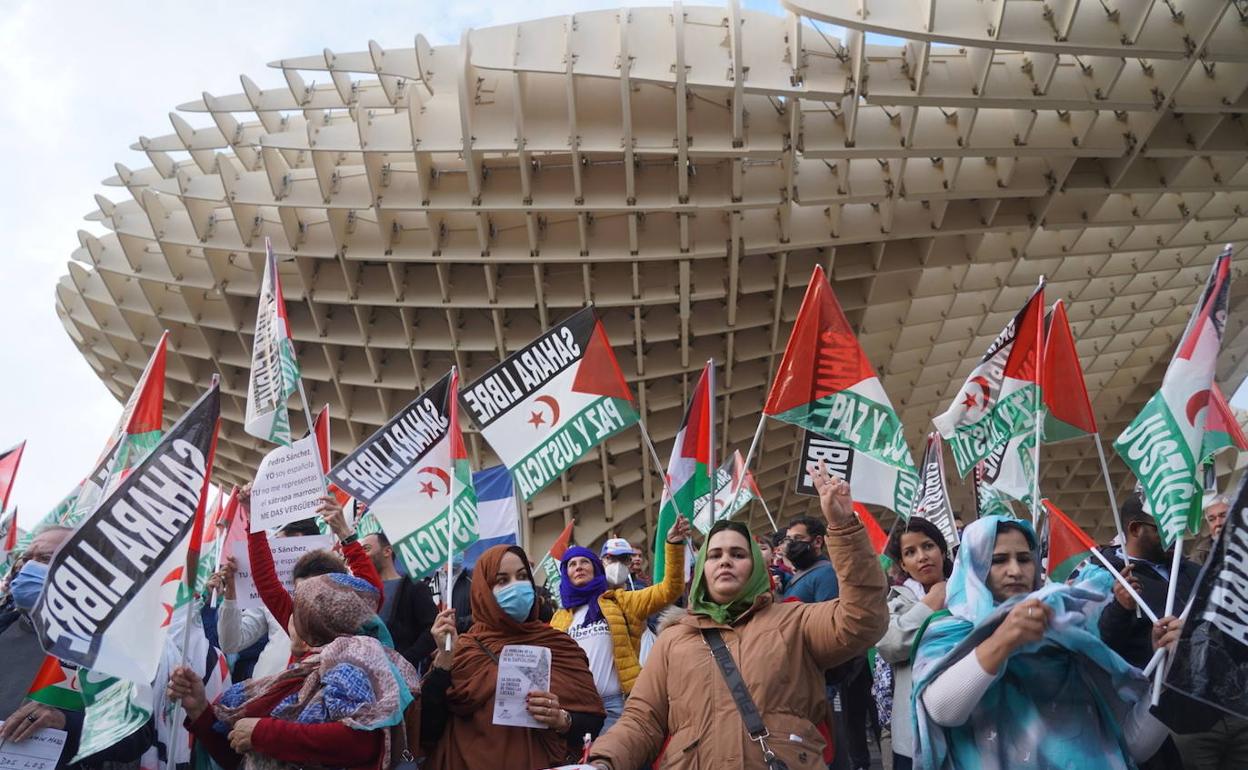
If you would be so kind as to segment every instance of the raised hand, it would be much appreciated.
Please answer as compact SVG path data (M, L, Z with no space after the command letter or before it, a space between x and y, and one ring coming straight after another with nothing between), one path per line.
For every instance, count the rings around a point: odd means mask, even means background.
M343 508L333 495L325 495L315 511L340 541L350 536L354 530L347 524Z
M675 544L683 543L689 536L691 531L689 521L683 516L677 515L676 519L666 535L666 540L668 543Z
M856 521L849 485L846 481L831 474L822 459L812 470L812 482L819 496L821 509L825 519L830 527L844 526Z

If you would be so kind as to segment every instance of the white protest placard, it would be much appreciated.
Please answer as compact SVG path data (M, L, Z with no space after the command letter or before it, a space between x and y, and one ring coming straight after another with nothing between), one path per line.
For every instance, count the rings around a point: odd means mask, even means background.
M546 725L539 722L528 712L526 700L528 693L535 691L548 691L550 686L551 654L549 648L527 645L504 645L499 657L493 718L493 724L499 725L545 729Z
M293 594L294 589L292 575L295 564L303 555L312 550L331 549L333 545L333 537L329 535L312 535L268 539L278 577L287 592ZM233 555L236 559L237 571L234 578L237 607L241 609L264 607L253 577L246 542L234 544Z
M292 443L289 447L281 446L268 453L261 462L253 483L250 505L251 514L250 532L277 529L289 523L313 517L325 490L321 467L316 454L314 436L309 436Z
M66 739L66 732L58 729L42 728L21 742L3 741L0 747L0 770L54 770L62 753Z

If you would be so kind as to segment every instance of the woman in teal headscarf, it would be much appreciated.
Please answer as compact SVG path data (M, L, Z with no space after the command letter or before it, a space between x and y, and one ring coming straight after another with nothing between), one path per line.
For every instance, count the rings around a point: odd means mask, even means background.
M698 555L691 585L688 612L660 634L618 722L594 744L590 759L597 767L626 770L648 765L670 736L661 767L764 767L764 746L792 770L822 768L823 740L816 727L827 715L823 671L867 650L880 638L887 624L886 581L865 532L853 513L847 485L818 470L814 475L828 527L827 541L832 562L840 578L840 599L821 603L773 603L767 566L746 525L724 520L713 525ZM749 740L742 717L710 649L717 634L733 657L744 686L769 732L762 744Z
M1154 753L1167 734L1163 726L1148 713L1147 680L1101 641L1095 627L1107 594L1083 585L1041 584L1036 538L1031 525L1008 517L987 516L966 527L947 589L947 614L935 616L917 644L914 671L914 720L918 738L915 767L978 770L1001 768L1131 768Z

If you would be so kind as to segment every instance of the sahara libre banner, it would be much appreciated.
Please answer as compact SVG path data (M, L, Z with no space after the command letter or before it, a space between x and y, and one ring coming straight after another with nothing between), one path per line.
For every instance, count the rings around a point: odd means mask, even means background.
M170 620L169 613L185 567L188 537L201 512L211 467L220 410L220 389L214 385L198 401L67 540L50 563L45 587L31 617L43 649L61 660L134 682L151 682L156 673Z
M330 470L328 478L358 501L368 506L368 515L376 520L414 579L431 574L446 562L448 548L460 553L478 539L476 498L466 457L459 457L453 450L453 440L460 432L454 421L452 374L448 373ZM455 508L452 515L452 488Z
M513 354L464 389L459 399L488 442L512 474L526 502L593 448L639 420L633 399L593 306L588 306L552 328L530 344Z

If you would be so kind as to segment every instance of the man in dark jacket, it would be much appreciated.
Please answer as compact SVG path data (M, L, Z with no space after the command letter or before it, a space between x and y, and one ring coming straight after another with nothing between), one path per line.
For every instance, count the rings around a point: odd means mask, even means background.
M360 543L372 561L383 583L384 590L383 603L379 614L390 633L396 650L415 666L419 666L435 649L436 645L430 631L437 614L437 609L428 586L423 582L409 579L398 572L395 566L393 549L385 533L377 532L361 538Z
M14 566L10 597L6 597L3 615L7 624L0 632L0 648L3 652L4 665L0 667L0 714L5 724L0 730L0 743L19 744L39 729L50 728L66 731L66 742L56 768L96 768L107 762L130 762L138 759L152 743L155 737L154 721L150 720L139 730L119 740L109 747L71 766L69 762L77 753L83 725L83 711L62 709L29 700L25 697L45 657L28 614L36 602L47 570L22 570L27 563L47 565L56 551L74 530L62 527L49 527L37 534Z
M1130 496L1122 505L1121 516L1126 543L1122 546L1108 546L1100 549L1110 563L1124 575L1151 610L1159 617L1164 616L1173 552L1164 548L1155 520L1145 510L1139 494ZM1137 668L1146 666L1153 654L1152 637L1153 624L1144 613L1137 614L1135 601L1116 580L1113 587L1113 599L1107 603L1099 619L1099 630L1105 644ZM1196 583L1200 569L1198 564L1181 558L1177 581L1174 614L1180 614ZM1182 767L1182 761L1173 739L1168 737L1154 756L1139 765L1142 770Z
M1156 523L1145 510L1139 496L1133 495L1123 503L1121 514L1126 542L1124 546L1103 546L1100 551L1126 577L1157 617L1164 616L1173 551L1164 549ZM1115 582L1113 590L1115 599L1107 604L1099 618L1099 629L1106 644L1134 666L1144 667L1152 657L1152 623L1142 612L1137 615L1135 602L1121 585ZM1182 558L1179 570L1174 614L1181 612L1191 593L1199 573L1199 564Z

